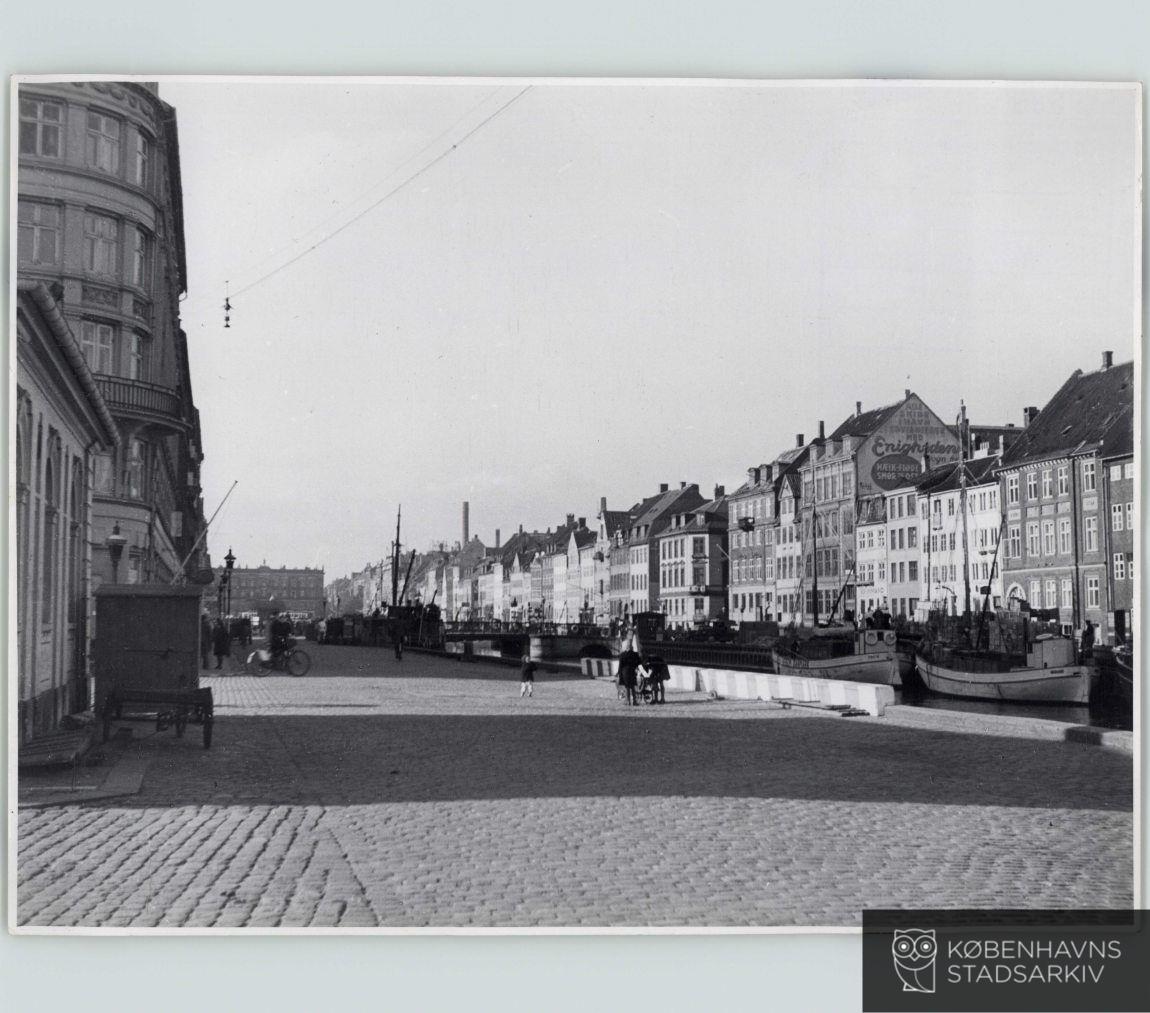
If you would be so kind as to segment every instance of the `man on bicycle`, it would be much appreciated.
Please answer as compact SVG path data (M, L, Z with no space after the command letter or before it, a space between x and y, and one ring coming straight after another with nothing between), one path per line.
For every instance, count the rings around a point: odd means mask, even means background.
M290 622L278 613L274 613L269 624L269 649L273 658L277 658L286 652L290 645L292 628Z

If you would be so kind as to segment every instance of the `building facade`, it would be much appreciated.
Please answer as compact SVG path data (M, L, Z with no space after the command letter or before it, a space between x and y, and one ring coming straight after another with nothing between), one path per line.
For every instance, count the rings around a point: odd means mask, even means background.
M1113 365L1111 352L1103 355L1102 368L1088 374L1076 370L1040 413L1026 409L1026 427L1004 455L999 469L1000 495L1006 514L1006 552L1003 559L1006 600L1023 599L1034 609L1056 610L1064 632L1079 631L1087 620L1096 626L1098 643L1114 642L1117 633L1113 594L1114 520L1106 501L1108 472L1104 470L1111 445L1123 454L1133 445L1133 363ZM1126 522L1123 510L1122 552L1126 552Z
M179 301L187 289L179 151L175 110L160 99L153 84L90 82L22 84L19 90L19 150L17 234L18 276L57 287L60 312L78 341L96 385L118 428L119 441L92 452L92 568L95 583L113 578L108 539L114 533L127 539L116 577L122 582L170 582L207 566L200 482L202 447L189 370L186 338L180 326Z
M75 338L47 284L19 278L16 311L17 358L15 416L16 601L15 606L19 743L55 728L65 714L87 709L90 701L88 670L91 600L91 523L93 454L114 452L120 436Z
M659 567L658 608L666 617L665 623L668 628L688 629L706 622L726 617L729 578L728 553L728 505L720 485L715 499L670 516L667 526L655 540L654 547Z
M281 611L319 616L324 613L325 599L324 572L322 568L289 569L283 566L277 569L264 565L252 568L234 567L231 577L230 613ZM351 612L352 601L341 597L339 612ZM224 569L216 568L217 586ZM333 600L330 611L335 611L336 605ZM349 587L352 599L356 595Z
M774 543L777 527L774 470L770 463L747 469L747 481L728 497L728 542L730 554L730 591L728 617L737 622L774 619Z

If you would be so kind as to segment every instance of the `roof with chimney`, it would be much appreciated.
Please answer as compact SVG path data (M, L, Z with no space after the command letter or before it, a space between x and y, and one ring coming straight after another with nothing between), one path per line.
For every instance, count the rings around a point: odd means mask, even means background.
M648 510L632 521L631 529L646 527L645 535L631 538L637 544L646 541L666 528L673 514L695 509L705 501L695 485L686 485L676 489L671 489L660 495Z
M907 391L904 399L890 405L851 415L838 426L826 439L830 440L837 440L847 436L852 437L865 438L877 431L914 393Z
M1098 452L1107 457L1124 447L1133 448L1133 362L1128 362L1088 373L1076 370L1003 455L1001 467L1005 469L1048 459Z
M724 495L715 499L678 511L674 511L668 515L668 521L673 517L680 514L686 515L684 522L680 527L668 528L662 532L663 536L694 531L704 531L711 527L726 530L728 519L729 497Z
M617 511L608 510L602 513L606 535L610 538L617 530L628 527L631 515L630 511L625 510Z

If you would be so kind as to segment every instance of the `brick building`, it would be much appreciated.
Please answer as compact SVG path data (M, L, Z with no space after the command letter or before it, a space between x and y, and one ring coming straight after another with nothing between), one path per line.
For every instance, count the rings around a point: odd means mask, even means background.
M319 615L324 612L324 572L322 568L289 569L283 566L277 569L264 565L253 568L234 568L231 578L231 613L267 611L270 606L282 611ZM341 600L340 611L347 612L351 603L349 599ZM224 569L216 568L217 588ZM334 611L336 603L332 602L329 611Z

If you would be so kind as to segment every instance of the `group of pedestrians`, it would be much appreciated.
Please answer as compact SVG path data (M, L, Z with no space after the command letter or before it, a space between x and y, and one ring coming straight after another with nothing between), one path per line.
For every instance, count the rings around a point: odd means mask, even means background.
M200 633L200 644L202 667L206 669L210 667L209 658L213 653L216 659L216 670L223 669L223 659L231 655L231 634L228 627L220 617L212 624L205 612L201 616Z
M669 677L669 670L663 659L653 656L643 657L636 649L633 640L619 656L618 679L619 684L625 691L626 706L637 706L641 701L644 688L649 692L648 702L652 704L665 704L665 684Z

